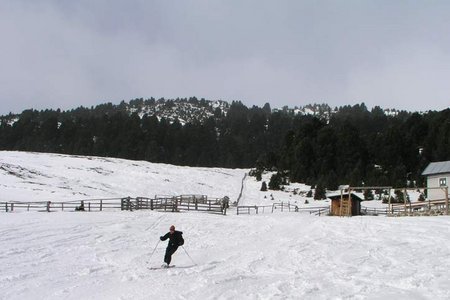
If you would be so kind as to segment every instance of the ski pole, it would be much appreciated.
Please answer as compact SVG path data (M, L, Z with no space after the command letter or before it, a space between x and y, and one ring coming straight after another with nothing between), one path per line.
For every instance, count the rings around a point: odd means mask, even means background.
M152 252L149 258L149 262L155 252L157 248L158 244L159 246L160 241L161 240L159 240Z
M195 265L197 265L195 262L190 256L186 250L183 246L181 246L187 255L191 260L194 264Z

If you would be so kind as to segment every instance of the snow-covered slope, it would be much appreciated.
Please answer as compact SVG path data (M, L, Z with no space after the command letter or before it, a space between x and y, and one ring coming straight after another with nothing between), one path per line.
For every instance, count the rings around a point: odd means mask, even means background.
M243 216L232 215L222 216L199 213L162 213L150 211L110 212L3 213L0 217L0 248L0 279L1 299L223 299L450 299L449 277L450 257L450 219L446 217L411 217L407 218L361 217L346 218L330 217L312 217L307 215L290 213ZM172 223L183 232L186 244L175 253L172 261L177 267L166 270L148 270L162 263L166 242L159 242L158 237L166 232Z
M59 201L92 198L124 197L128 196L135 197L153 197L157 195L170 195L197 194L220 198L227 196L233 201L237 200L244 175L248 170L240 169L200 168L183 167L170 165L110 158L60 155L56 154L34 153L7 151L0 151L0 201Z
M192 212L168 213L152 211L56 212L28 212L0 213L0 299L279 299L450 299L449 270L450 265L450 218L446 216L389 218L385 217L320 217L297 213L285 213L250 215L235 215L232 208L226 216ZM11 152L0 152L0 197L33 200L40 200L52 197L109 196L166 193L198 193L236 196L240 191L242 177L246 170L205 169L187 168L111 159L72 157L58 155ZM176 252L172 260L176 268L155 270L148 269L162 264L166 242L159 242L159 236L167 232L171 223L184 233L185 245ZM244 182L243 199L247 203L261 203L261 195L251 187L260 185L251 178ZM273 194L276 199L288 194Z

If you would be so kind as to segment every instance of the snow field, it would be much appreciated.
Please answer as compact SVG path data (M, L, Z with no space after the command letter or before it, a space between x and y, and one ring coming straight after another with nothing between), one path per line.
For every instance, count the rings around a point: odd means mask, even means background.
M56 212L26 212L0 213L0 299L256 299L450 299L450 220L449 216L429 217L320 217L291 212L253 215L238 215L232 207L225 216L196 212L165 213L152 211ZM241 188L242 179L247 170L192 168L106 158L0 151L0 201L53 201L132 196L203 194L212 197L229 196L232 202L236 200ZM260 192L261 182L246 176L240 205L267 205L281 201L305 207L328 206L330 202L307 200L311 203L305 205L303 196L281 191ZM172 223L182 232L187 243L174 254L172 269L148 270L162 264L166 242L159 242L159 237L167 232ZM306 185L290 185L289 189L310 190ZM371 201L362 204L378 207L384 205L379 201ZM270 173L262 177L268 184Z
M148 211L139 212L55 213L30 213L2 214L1 223L0 286L3 299L281 299L388 299L448 299L450 295L448 268L450 264L449 225L449 217L413 217L407 218L361 217L344 218L334 217L314 217L292 213L243 216L232 215L222 216L199 213L163 213ZM173 257L174 269L150 270L147 268L161 265L167 241L158 243L160 235L165 234L172 223L183 232L186 242L184 248L197 265L196 266L180 247ZM157 244L153 257L149 256Z

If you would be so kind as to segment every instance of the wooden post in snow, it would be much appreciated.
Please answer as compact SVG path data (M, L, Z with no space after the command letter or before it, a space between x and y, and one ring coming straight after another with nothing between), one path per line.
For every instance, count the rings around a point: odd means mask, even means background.
M446 211L446 215L449 215L449 200L448 191L448 187L449 186L445 187L445 199Z
M347 210L346 214L347 216L351 216L352 215L351 212L352 207L351 192L352 191L349 187L348 196L348 197L346 209Z
M403 201L404 199L404 210L406 216L407 209L406 196L406 187L404 190Z
M388 197L388 205L390 213L393 214L393 207L391 205L391 190L389 187L388 194L389 194Z

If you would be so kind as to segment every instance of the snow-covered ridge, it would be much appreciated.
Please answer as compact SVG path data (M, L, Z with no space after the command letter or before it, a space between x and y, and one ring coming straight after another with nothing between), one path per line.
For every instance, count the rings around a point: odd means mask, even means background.
M134 161L112 158L60 155L62 154L33 153L10 151L0 151L0 201L51 201L74 200L100 197L104 198L133 196L152 197L160 195L202 194L211 197L221 198L227 195L233 201L237 199L244 174L249 170L241 169L197 168L151 163L144 161Z
M191 123L197 121L202 122L211 117L215 116L216 110L221 114L217 116L220 117L227 114L230 105L227 102L219 100L213 101L208 101L203 99L199 101L195 98L189 100L185 99L167 100L160 99L160 100L131 101L127 108L130 113L137 113L141 118L146 114L149 116L156 115L159 119L164 118L170 122L172 122L176 119L183 125L187 123Z

